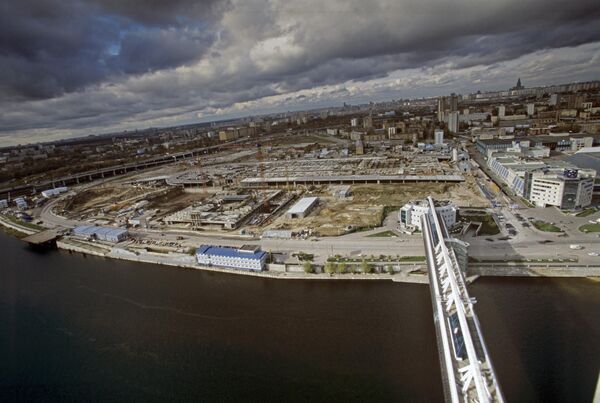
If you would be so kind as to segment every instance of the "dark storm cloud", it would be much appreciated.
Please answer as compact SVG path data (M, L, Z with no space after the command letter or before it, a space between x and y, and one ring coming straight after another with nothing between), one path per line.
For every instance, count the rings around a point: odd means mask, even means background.
M600 41L600 7L596 1L488 1L386 0L291 0L282 2L266 0L5 0L0 3L0 80L0 131L10 132L28 128L77 130L128 127L132 125L158 124L172 118L192 119L194 112L225 110L237 104L263 100L268 106L270 97L280 95L301 102L310 102L311 96L294 92L338 85L345 82L361 83L377 82L397 71L420 69L424 77L401 81L404 88L424 86L426 82L462 86L466 83L529 72L504 71L507 62L536 52L575 48ZM554 77L564 76L564 80L590 76L596 54L574 54L580 65L573 68L580 76L573 77L553 64ZM449 74L482 65L490 74L480 78L472 73ZM331 96L353 95L343 89L329 88ZM379 91L386 94L393 90L382 87Z
M0 2L0 69L3 73L0 77L0 100L40 99L52 97L84 88L88 85L98 83L114 75L145 72L182 65L199 58L214 38L208 31L209 23L203 20L203 12L208 17L214 16L217 9L215 2L176 1L107 1L87 2L76 0L9 0ZM178 30L185 21L190 23Z
M121 71L126 74L134 74L179 66L199 58L204 52L213 39L209 33L201 31L180 31L173 29L153 29L151 30L136 31L125 34L121 40L118 55L108 58L108 65L112 70Z

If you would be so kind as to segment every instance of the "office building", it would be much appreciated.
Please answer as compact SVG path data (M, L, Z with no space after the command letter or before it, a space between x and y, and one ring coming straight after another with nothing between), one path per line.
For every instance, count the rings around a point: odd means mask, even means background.
M531 176L531 190L529 200L538 207L555 206L559 208L568 210L579 209L589 206L592 200L594 185L595 172L586 171L580 171L576 169L566 169L561 173L556 173L534 172Z
M421 216L424 214L431 214L428 201L426 199L421 201L412 201L406 204L400 209L398 217L400 223L403 228L411 230L421 230ZM436 205L435 209L439 216L444 222L447 228L450 228L454 226L456 222L457 207L449 202L435 201Z

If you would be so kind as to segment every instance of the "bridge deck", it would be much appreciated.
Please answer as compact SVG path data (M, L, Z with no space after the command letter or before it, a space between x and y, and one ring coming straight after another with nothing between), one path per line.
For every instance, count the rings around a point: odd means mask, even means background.
M443 221L435 211L435 202L429 197L430 214L424 214L421 219L427 260L430 285L442 372L446 400L450 402L504 402L502 396L473 306L473 302L468 293L462 270L458 263L457 253L467 254L466 247L460 247L456 253L452 245L457 245L460 241L448 239L448 234Z

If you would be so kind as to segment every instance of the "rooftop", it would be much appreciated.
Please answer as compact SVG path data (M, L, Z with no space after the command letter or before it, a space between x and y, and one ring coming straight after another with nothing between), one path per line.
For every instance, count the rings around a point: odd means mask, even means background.
M256 248L254 251L246 250L241 250L234 248L230 247L226 247L206 245L202 245L201 247L197 249L196 254L201 256L201 254L218 256L231 257L243 258L261 260L267 253Z
M288 213L301 213L307 210L314 203L319 199L316 197L305 197L301 199L288 210Z

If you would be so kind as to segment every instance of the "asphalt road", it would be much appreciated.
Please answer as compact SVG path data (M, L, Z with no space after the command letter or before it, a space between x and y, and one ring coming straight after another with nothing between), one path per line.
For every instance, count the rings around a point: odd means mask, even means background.
M505 216L505 222L509 222L515 226L517 235L508 240L502 240L506 235L471 237L463 238L470 244L469 255L476 258L487 259L506 259L525 258L540 259L577 257L582 264L600 264L600 257L592 257L587 254L592 251L600 251L600 239L594 234L582 234L577 228L592 219L600 218L600 213L586 217L577 217L567 216L554 208L513 210L503 208L498 211ZM315 240L291 239L264 239L244 238L237 236L225 236L221 234L199 234L192 231L171 230L167 231L136 229L129 230L133 236L140 239L159 241L179 242L184 247L194 247L203 244L215 244L231 246L237 246L244 243L258 243L265 251L289 253L304 252L314 254L316 262L323 262L329 256L337 254L358 256L363 255L390 255L421 256L425 253L420 235L408 235L402 234L397 237L369 237L368 235L394 228L396 224L393 217L386 222L386 226L367 232L355 233L337 237L328 237ZM84 223L59 216L50 211L59 199L55 199L43 206L38 217L48 226L60 228L71 228ZM526 219L529 217L555 223L565 230L569 237L561 237L556 233L547 233L539 231L532 226L524 228L514 216L514 212L520 214ZM584 250L570 250L570 244L581 244ZM185 240L177 240L181 236Z

